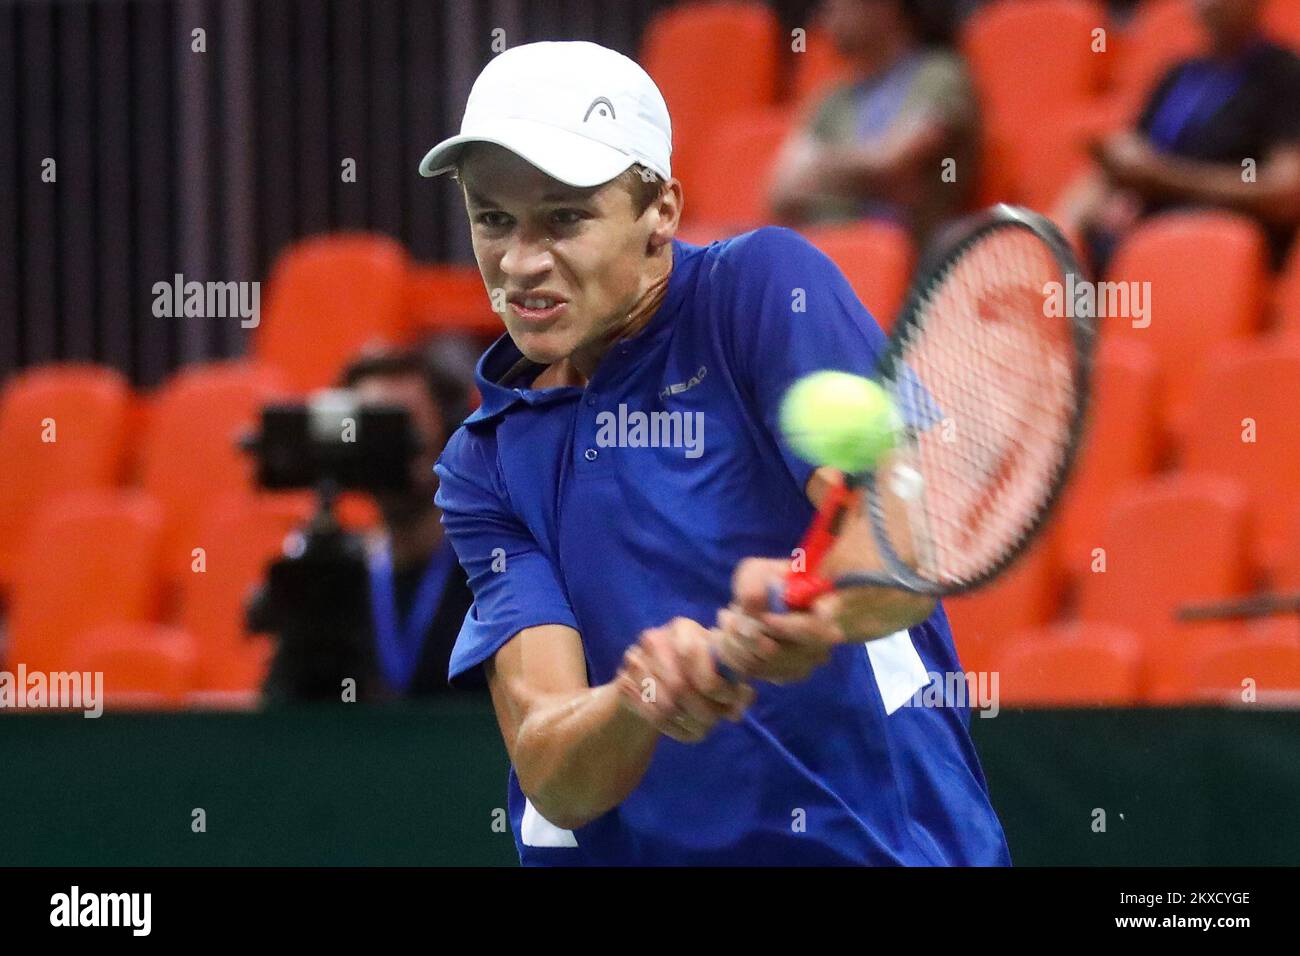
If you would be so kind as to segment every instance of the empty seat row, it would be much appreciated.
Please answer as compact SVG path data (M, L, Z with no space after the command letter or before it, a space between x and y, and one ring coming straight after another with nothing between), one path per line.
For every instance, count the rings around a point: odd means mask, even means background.
M1121 706L1162 702L1152 697L1150 679L1157 675L1165 700L1172 702L1224 705L1270 704L1292 706L1300 701L1300 622L1293 618L1278 618L1245 634L1222 639L1188 641L1167 649L1159 660L1150 660L1150 651L1135 630L1115 624L1070 623L1022 632L1001 643L981 664L998 675L997 702L1002 707L1051 706Z
M248 636L244 624L244 608L255 587L264 579L268 563L284 552L286 538L310 516L311 497L299 494L226 496L204 511L196 541L203 542L172 597L162 565L165 530L162 507L145 493L126 490L102 490L66 494L41 512L12 591L7 621L9 661L48 671L78 669L103 628L174 624L188 634L194 657L188 666L188 689L214 694L247 692L260 684L270 652L266 638Z

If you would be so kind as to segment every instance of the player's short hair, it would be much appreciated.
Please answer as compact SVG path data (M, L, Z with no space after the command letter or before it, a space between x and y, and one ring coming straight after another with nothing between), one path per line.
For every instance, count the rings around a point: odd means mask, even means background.
M661 194L665 183L657 174L641 164L635 164L615 178L629 190L632 198L635 218L639 218Z

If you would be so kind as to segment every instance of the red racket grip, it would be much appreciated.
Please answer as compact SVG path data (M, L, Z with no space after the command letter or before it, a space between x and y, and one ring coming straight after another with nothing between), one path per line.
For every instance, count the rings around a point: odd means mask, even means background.
M790 609L805 610L820 596L833 590L833 583L818 574L823 560L833 545L845 518L856 505L861 493L859 489L851 486L840 473L833 473L830 486L814 520L809 528L801 545L804 555L803 570L792 570L787 573L784 592L784 603Z

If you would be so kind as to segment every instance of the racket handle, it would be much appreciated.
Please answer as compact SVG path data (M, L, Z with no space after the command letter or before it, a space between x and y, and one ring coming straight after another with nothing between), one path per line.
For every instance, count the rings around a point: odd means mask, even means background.
M789 612L790 607L787 601L787 585L779 584L773 584L769 587L768 594L768 610L774 613L784 614Z
M838 473L832 473L830 484L820 508L801 545L804 555L804 570L791 570L786 577L783 602L788 610L807 610L818 597L833 590L833 584L816 573L834 543L843 521L858 499L860 492Z
M816 573L824 557L833 545L841 524L847 514L856 504L860 492L840 474L836 473L819 510L801 545L805 558L804 569L800 571L790 570L783 583L772 584L768 590L768 608L771 612L782 614L795 610L805 610L820 596L833 590L833 584ZM719 675L730 682L739 683L743 680L722 661L715 647L712 653L713 663Z

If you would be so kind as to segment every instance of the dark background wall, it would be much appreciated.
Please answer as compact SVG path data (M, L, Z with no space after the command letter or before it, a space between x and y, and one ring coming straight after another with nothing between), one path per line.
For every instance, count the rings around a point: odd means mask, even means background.
M234 322L152 319L152 285L179 273L197 282L263 280L275 255L293 239L328 230L370 228L398 237L421 260L469 261L468 235L452 184L419 178L415 167L428 146L457 128L472 79L492 55L493 30L500 28L508 46L544 39L593 39L635 57L645 25L669 0L81 0L58 3L0 1L0 379L15 368L55 360L94 360L117 366L141 386L152 386L181 363L239 354L247 333ZM802 23L813 0L789 0L773 5L786 23ZM343 158L356 160L357 182L341 182ZM195 28L206 30L206 54L191 51ZM55 159L57 182L41 181L44 159Z
M76 716L16 714L0 718L0 767L21 768L22 786L8 788L0 818L0 865L513 865L518 861L510 834L493 828L493 813L505 805L507 760L489 703L459 699L422 707L380 708L340 705L253 714L107 715L95 721ZM1016 865L1194 866L1198 865L1295 865L1300 859L1300 829L1293 824L1300 793L1300 711L1139 709L1107 711L1003 711L994 719L973 718L974 737ZM206 811L207 833L190 831L194 807ZM1105 832L1092 828L1098 808L1106 812Z

